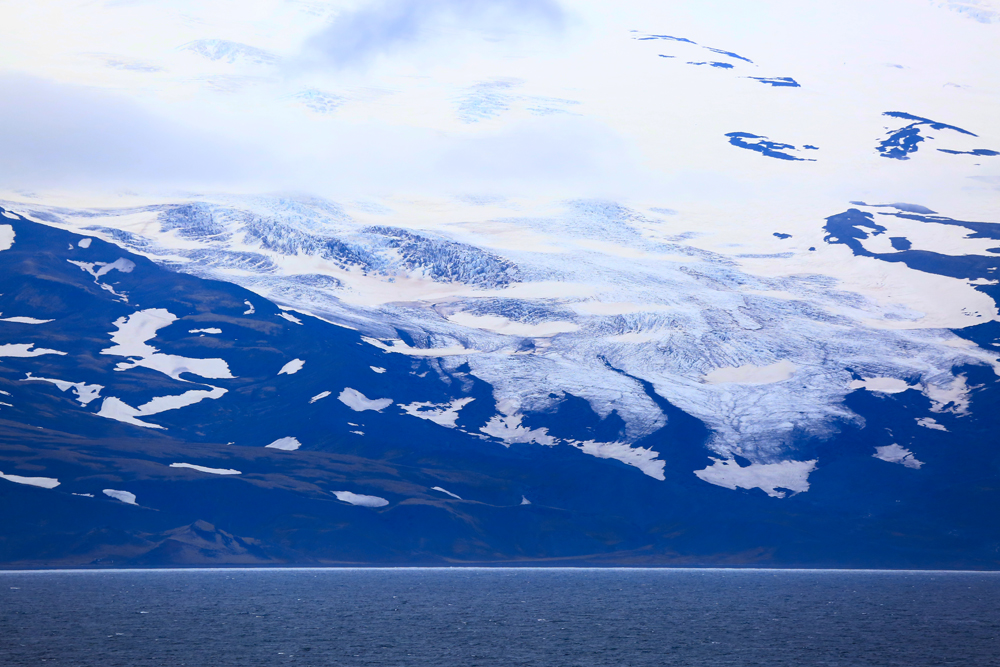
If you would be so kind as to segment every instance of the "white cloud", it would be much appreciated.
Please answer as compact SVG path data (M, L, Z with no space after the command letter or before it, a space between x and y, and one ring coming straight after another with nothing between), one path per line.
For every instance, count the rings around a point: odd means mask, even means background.
M132 186L195 185L203 187L249 176L255 160L245 147L148 110L134 99L100 89L53 82L36 77L0 74L0 144L5 148L0 154L0 173L5 174L2 185L10 187L103 187L127 184Z
M373 0L354 9L341 12L328 26L309 41L309 54L325 63L342 66L367 62L377 56L395 52L407 45L430 39L438 39L459 32L473 31L494 38L534 28L559 30L565 21L564 13L555 0Z

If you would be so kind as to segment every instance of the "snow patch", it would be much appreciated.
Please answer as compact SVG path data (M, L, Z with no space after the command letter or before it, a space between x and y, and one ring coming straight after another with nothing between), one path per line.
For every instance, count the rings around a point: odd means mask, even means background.
M156 397L138 408L141 415L151 415L196 404L206 399L217 400L227 393L227 389L212 387L208 390L190 390L179 395Z
M301 443L294 437L283 437L266 446L266 448L271 448L286 451L295 451L301 447Z
M871 392L890 394L901 393L910 389L917 388L900 379L888 377L876 377L852 381L849 386L850 390L865 389Z
M923 418L917 418L916 423L920 426L930 429L934 430L938 430L947 432L948 430L944 425L937 423L935 419L928 417Z
M481 432L501 440L505 446L516 443L533 443L548 446L553 446L557 444L557 440L549 435L546 428L532 429L521 426L523 416L514 412L506 414L500 414L493 416L487 424L480 429Z
M969 388L965 374L952 378L947 386L929 384L925 386L924 393L932 402L931 411L939 413L947 412L959 415L967 415L970 405Z
M244 302L248 309L242 314L247 315L253 314L256 312L254 307L252 303L248 300L245 300Z
M887 445L889 446L876 447L876 452L873 457L887 462L900 464L913 469L919 469L924 463L915 458L912 452L897 444Z
M57 487L61 484L57 479L44 477L27 477L16 475L8 475L0 472L0 478L15 483L50 489Z
M462 500L462 498L456 494L453 493L439 486L434 486L436 487L432 487L432 490L440 492L452 497L456 499Z
M304 365L304 361L300 359L295 359L285 364L278 372L277 375L286 374L291 375L296 373L302 369Z
M7 250L11 248L14 242L15 234L13 227L8 224L0 225L0 251ZM10 217L6 212L4 212L5 216Z
M2 318L0 321L15 323L29 324L36 325L48 323L55 320L47 319L43 320L24 316L16 316L14 317Z
M718 368L705 375L703 379L707 384L722 384L726 383L745 384L770 384L785 381L792 377L797 366L786 360L764 366L747 365L736 367L728 367Z
M650 448L632 447L626 443L620 442L605 443L590 440L588 441L567 441L567 443L587 454L598 458L613 459L637 468L647 475L661 481L665 480L664 470L665 462L658 459L658 453Z
M543 338L552 337L562 333L571 333L579 330L581 326L569 321L550 321L533 324L515 321L496 315L476 315L464 312L457 312L446 319L461 326L479 329L505 335L533 338Z
M772 497L783 498L788 494L783 489L796 493L806 492L809 488L808 475L816 469L817 460L803 461L785 461L769 464L752 464L743 468L733 459L725 460L713 458L714 464L704 469L693 473L704 481L733 490L740 488L748 489L759 488Z
M155 337L158 330L166 327L176 321L177 317L165 309L156 308L139 311L129 316L124 316L113 322L118 331L108 332L115 346L101 351L102 354L129 357L147 357L156 353L157 349L145 343Z
M333 491L332 493L336 496L338 500L354 505L368 507L383 507L389 504L389 500L376 496L357 494L347 491Z
M120 258L114 262L110 263L101 262L89 263L71 260L66 260L70 263L76 266L90 275L94 278L94 283L98 285L103 289L109 292L120 300L127 303L128 299L126 295L118 293L111 285L101 282L100 278L113 270L117 270L126 273L130 273L136 266L133 262L124 258Z
M309 402L310 404L314 403L331 395L331 391L324 391L311 398Z
M370 399L360 392L352 388L348 387L343 390L338 397L339 400L350 408L355 411L361 411L372 410L379 412L393 403L392 399L387 398L379 399Z
M159 353L158 349L149 345L147 341L155 337L158 330L172 324L177 318L167 310L158 308L139 311L129 316L120 318L114 322L117 331L109 332L114 346L100 351L105 355L129 357L129 362L120 362L115 369L119 372L139 367L145 367L162 373L176 380L183 381L181 374L188 373L211 379L232 379L228 364L220 358L197 359Z
M111 263L99 262L89 263L71 260L66 260L70 263L80 268L95 278L95 282L100 278L114 270L124 273L131 273L136 267L135 263L130 260L124 258L120 258Z
M450 403L440 404L435 404L427 402L418 402L399 406L409 415L432 421L440 425L450 428L455 428L459 411L466 405L474 400L471 396L463 398L456 399Z
M103 494L127 504L136 505L136 497L133 493L122 490L108 489L103 489Z
M224 388L212 387L208 390L191 390L179 395L156 397L137 408L132 407L115 397L109 397L105 399L97 415L137 426L148 428L163 429L161 426L142 421L137 418L155 415L166 411L186 407L207 399L216 400L228 392Z
M99 416L136 426L155 429L164 429L161 426L144 422L138 419L139 411L115 397L105 398L100 409L96 414Z
M362 336L362 340L386 352L403 354L411 356L439 357L474 354L479 352L477 350L469 349L459 345L437 348L416 348L412 347L400 339L393 339L387 344L380 340L370 337Z
M658 459L658 453L654 450L640 447L634 448L624 442L607 442L567 440L563 442L548 434L547 428L530 429L521 425L523 417L510 403L501 402L498 406L502 413L492 417L488 423L480 429L481 433L500 439L507 448L514 443L532 443L547 446L554 446L562 443L576 448L589 455L599 458L614 459L639 469L644 473L661 481L665 479L664 472L665 462Z
M241 471L233 469L223 469L213 468L187 463L173 463L168 467L175 468L185 468L207 473L218 475L237 475L242 474Z
M43 348L31 349L35 346L32 342L25 344L10 344L0 345L0 357L34 357L49 354L53 354L65 356L67 353L55 350Z
M91 385L83 382L72 382L56 379L37 377L33 377L31 373L27 373L27 377L21 381L38 381L51 383L56 385L59 390L64 392L71 388L73 389L76 395L76 400L82 405L87 405L94 400L100 397L100 391L105 387L95 384Z

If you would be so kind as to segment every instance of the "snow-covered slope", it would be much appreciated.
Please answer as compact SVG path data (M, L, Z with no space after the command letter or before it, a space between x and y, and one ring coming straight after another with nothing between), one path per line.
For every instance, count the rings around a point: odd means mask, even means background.
M667 417L642 388L645 381L667 400L710 426L713 450L724 459L737 454L758 465L811 459L799 445L828 438L845 424L864 422L843 403L860 381L899 381L930 398L932 413L966 414L970 388L961 369L972 364L1000 373L998 353L965 340L956 331L999 319L995 303L983 290L998 262L989 247L999 239L997 226L908 213L920 206L852 206L825 219L747 231L727 244L677 213L639 211L603 201L558 202L533 217L522 211L454 205L430 224L401 226L413 217L404 212L368 214L315 198L200 198L195 201L116 210L77 210L39 206L30 210L56 224L119 244L177 271L237 283L284 306L358 330L371 346L403 356L430 359L446 373L468 364L470 374L490 385L499 410L481 431L506 442L566 443L635 465L653 477L662 477L662 463L631 446L664 426ZM611 441L586 443L559 436L560 426L537 416L528 427L524 415L553 413L568 396L583 398L602 419L615 414L623 423ZM935 272L933 264L957 256L967 272ZM931 252L923 266L898 262L908 252ZM929 250L895 250L902 241ZM952 244L945 248L933 234L946 234ZM803 485L810 471L800 467Z
M0 542L0 559L9 563L181 562L153 550L172 532L203 520L258 547L254 562L428 562L551 558L649 562L878 563L903 546L912 564L982 564L987 554L967 545L990 539L995 521L976 508L992 507L996 382L986 338L996 335L994 321L958 330L881 328L787 297L767 296L774 281L739 272L726 257L686 250L689 262L639 274L603 260L588 263L589 275L615 268L620 290L601 300L591 293L536 294L542 263L492 249L487 267L502 266L516 277L505 287L484 287L408 273L404 262L433 264L436 254L385 252L384 226L341 241L372 262L367 269L340 269L341 283L318 294L337 309L274 301L232 284L172 271L107 240L53 229L73 215L41 225L4 210L9 247L1 252L0 392L0 495L17 508ZM874 215L855 209L826 220L829 248L846 248L853 257L935 277L956 273L949 256L917 250L865 251ZM364 284L387 289L408 280L411 298L364 307L337 298L356 270ZM414 246L441 249L481 266L487 251L429 235ZM245 273L259 291L280 288L295 272ZM843 517L864 515L878 539L851 540ZM932 216L866 207L884 213L885 229ZM725 298L750 289L760 292L729 311L736 324L726 329ZM863 297L840 292L848 314L873 308ZM258 249L276 263L325 260ZM934 216L926 225L973 225L982 236L993 229ZM416 289L449 289L445 298L422 302ZM561 261L557 267L584 284L588 273ZM215 562L244 562L249 556L222 551ZM834 294L830 282L813 279L817 294ZM989 273L994 260L959 265ZM685 280L706 282L708 287L684 294ZM627 308L637 294L658 307ZM100 532L110 522L125 533L117 537ZM790 316L806 331L778 327ZM850 349L853 365L834 357ZM776 515L785 529L765 528ZM580 333L608 326L603 336Z

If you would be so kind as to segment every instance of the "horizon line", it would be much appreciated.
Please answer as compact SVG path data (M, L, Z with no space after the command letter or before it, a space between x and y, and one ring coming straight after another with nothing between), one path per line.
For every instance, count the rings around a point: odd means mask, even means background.
M47 574L119 572L254 572L299 571L325 572L340 571L446 571L469 570L495 571L499 570L522 571L609 571L732 572L801 572L818 573L963 574L1000 574L1000 570L928 569L848 568L793 568L739 567L615 566L468 566L464 565L448 566L386 566L369 565L365 566L327 566L195 567L98 568L0 569L0 575L19 574Z

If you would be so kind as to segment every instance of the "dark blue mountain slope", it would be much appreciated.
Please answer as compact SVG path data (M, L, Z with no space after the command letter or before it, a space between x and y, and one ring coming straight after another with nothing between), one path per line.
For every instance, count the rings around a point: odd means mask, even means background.
M447 373L433 359L386 352L348 329L276 305L240 287L175 273L116 246L5 214L14 242L0 253L0 392L0 565L7 567L304 564L617 564L996 568L1000 563L998 461L995 433L996 384L975 367L966 372L978 388L970 416L940 415L947 432L918 427L914 417L927 414L927 399L913 391L881 398L859 391L849 397L850 406L869 426L844 426L832 440L793 442L797 455L818 459L810 490L783 499L706 484L692 473L711 464L708 428L633 378L664 412L668 424L634 446L651 447L666 464L662 481L618 461L593 457L571 447L502 443L478 431L497 413L490 388L463 368ZM543 424L563 438L613 440L623 427L615 413L601 420L582 399L569 395L552 413L526 415L524 425ZM915 470L873 458L873 447L890 443L887 430L926 464ZM451 427L416 415L468 398Z
M736 147L758 152L767 157L791 161L816 161L812 159L798 157L784 151L797 149L794 145L771 141L766 137L745 132L732 132L724 135L729 138L729 143Z
M802 86L791 77L746 77L749 79L754 80L773 87L788 87L797 88Z
M978 135L959 127L935 121L903 112L892 111L883 113L884 116L911 122L901 128L889 131L888 136L877 145L876 149L882 157L900 160L909 160L909 155L918 151L920 143L924 142L926 138L922 133L929 129L938 130L947 130L974 137ZM986 149L975 149L971 154L981 156L997 155L997 152ZM937 149L942 152L954 154L964 154L960 151Z
M1000 255L994 257L976 254L962 255L952 255L925 250L910 249L909 243L893 243L902 249L889 253L877 253L867 250L861 242L870 236L886 233L887 229L876 221L873 214L852 208L845 212L829 217L824 228L827 233L826 239L827 243L848 245L855 255L871 257L888 262L900 262L911 268L925 272L959 278L991 280L1000 268ZM905 219L961 227L969 230L968 239L983 238L1000 240L1000 224L962 221L935 215L922 215L904 212L891 214L879 213ZM976 288L991 294L995 300L1000 294L990 289L991 285L983 285Z

